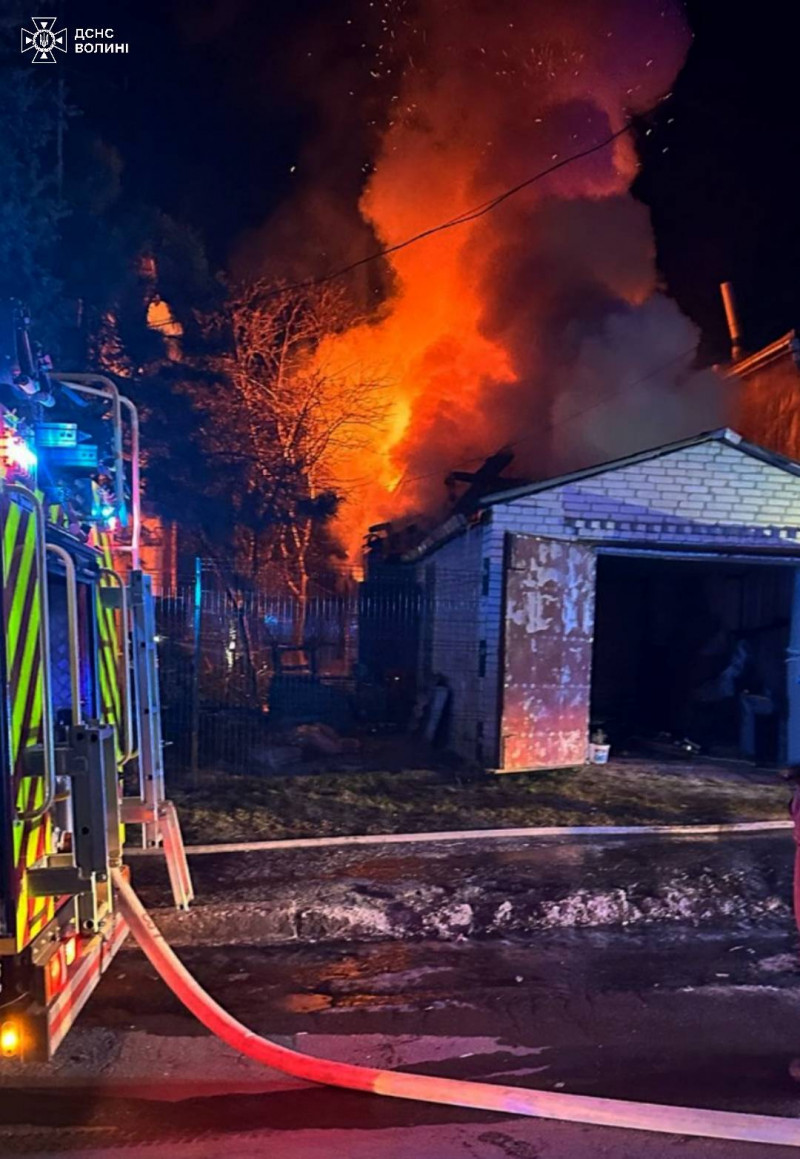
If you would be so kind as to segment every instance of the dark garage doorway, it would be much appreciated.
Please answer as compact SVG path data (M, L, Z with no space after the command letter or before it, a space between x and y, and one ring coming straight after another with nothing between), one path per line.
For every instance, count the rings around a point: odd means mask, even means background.
M657 557L602 555L598 558L591 708L592 725L604 728L615 751L651 751L686 738L700 746L700 756L748 760L771 765L785 759L788 710L786 663L792 601L793 569L779 564L755 564L721 560L674 560Z

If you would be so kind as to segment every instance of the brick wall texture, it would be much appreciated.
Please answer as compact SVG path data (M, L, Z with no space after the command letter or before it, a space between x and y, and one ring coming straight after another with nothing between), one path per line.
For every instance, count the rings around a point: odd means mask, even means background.
M753 457L723 441L708 441L523 497L492 507L492 522L510 531L605 541L653 541L660 543L782 548L798 549L800 545L800 477Z
M485 523L471 529L432 553L418 564L434 597L431 612L436 670L445 674L453 687L451 745L465 757L493 765L497 761L500 673L504 616L504 546L507 534L548 536L618 546L630 544L670 547L769 550L800 558L800 477L750 455L726 441L715 439L666 452L650 458L491 505ZM464 611L456 613L461 599Z

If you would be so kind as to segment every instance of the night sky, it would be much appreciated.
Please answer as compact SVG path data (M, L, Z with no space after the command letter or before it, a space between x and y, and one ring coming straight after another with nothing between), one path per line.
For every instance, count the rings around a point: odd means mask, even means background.
M334 139L329 157L318 160L345 190L352 190L353 213L372 138L371 103L379 110L383 94L370 83L364 59L380 38L380 26L369 5L302 0L290 6L258 1L141 0L113 5L116 35L131 42L130 55L89 63L71 55L67 64L70 89L86 125L118 148L124 162L123 186L128 196L154 203L200 230L216 267L241 260L243 238L290 198L302 170L303 146L321 131L319 101L304 98L318 83L330 96ZM686 64L651 136L639 135L643 167L634 192L651 207L662 274L668 290L703 330L702 356L710 360L724 357L727 343L717 284L725 278L735 282L747 345L752 350L798 322L797 266L800 253L797 184L800 167L800 127L796 49L785 21L786 6L767 0L742 19L728 0L691 0L687 6L695 38ZM108 4L69 3L61 9L66 23L108 24ZM321 254L319 273L334 259Z

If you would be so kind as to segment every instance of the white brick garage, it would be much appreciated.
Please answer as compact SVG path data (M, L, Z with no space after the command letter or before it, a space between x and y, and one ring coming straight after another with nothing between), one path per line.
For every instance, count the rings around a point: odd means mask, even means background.
M770 713L775 760L800 760L800 584L800 465L743 441L734 431L722 430L558 478L488 497L476 519L444 542L434 543L417 563L433 596L430 634L434 669L452 686L450 744L463 755L503 771L578 762L582 758L591 717L619 717L623 729L625 713L639 714L652 731L658 731L658 660L680 666L672 643L690 611L699 625L694 642L702 653L701 635L717 622L731 649L762 655L760 686L768 669L775 710ZM649 617L647 632L637 619L640 646L635 658L646 670L629 680L614 702L615 669L607 654L632 642L624 600L615 591L647 589L636 615ZM452 589L457 581L474 591L457 652L450 648L452 608L448 608L448 632L436 623L436 592ZM701 707L693 715L686 705L675 707L672 721L708 732L713 713ZM735 748L742 734L740 721L728 720L726 737ZM701 691L716 678L711 660L704 685L700 672L690 677ZM531 539L550 546L526 552L520 545ZM649 698L636 692L637 684L650 682ZM709 624L701 625L699 608L706 608ZM718 747L726 748L719 721ZM754 726L764 734L764 720Z

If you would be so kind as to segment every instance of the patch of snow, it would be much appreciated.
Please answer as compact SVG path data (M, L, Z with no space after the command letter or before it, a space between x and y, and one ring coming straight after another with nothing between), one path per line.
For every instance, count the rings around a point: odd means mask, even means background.
M753 965L759 972L771 974L784 973L790 973L797 974L800 970L800 959L794 954L787 953L776 955L756 961Z
M474 921L474 909L467 903L457 903L441 908L425 915L423 919L423 925L427 931L433 932L442 937L449 937L455 934L462 934L470 931Z

